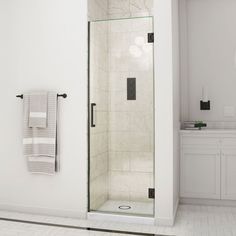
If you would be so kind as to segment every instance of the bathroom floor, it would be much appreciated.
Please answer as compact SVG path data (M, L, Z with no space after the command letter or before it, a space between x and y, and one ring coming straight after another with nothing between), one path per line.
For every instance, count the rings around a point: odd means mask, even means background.
M123 213L148 216L153 216L153 203L149 202L140 202L124 201L120 201L108 200L97 210L103 212L104 212Z
M112 236L110 235L119 236L127 236L127 234L117 234L102 232L91 231L75 229L62 228L49 226L38 225L21 223L2 221L0 221L0 236Z
M165 227L146 225L108 222L100 221L91 221L79 219L44 216L12 212L0 211L0 218L22 219L23 220L69 225L84 227L102 228L106 229L127 231L143 233L150 233L158 235L187 236L236 236L236 207L223 207L209 206L187 205L180 205L178 211L175 225L172 227ZM10 222L0 220L0 236L78 236L76 235L95 236L111 236L123 235L110 233L89 231L77 229L72 229L39 225Z

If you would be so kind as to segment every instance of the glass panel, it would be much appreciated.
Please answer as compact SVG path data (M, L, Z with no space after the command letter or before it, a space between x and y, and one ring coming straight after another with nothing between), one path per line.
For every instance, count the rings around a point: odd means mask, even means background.
M89 96L90 112L90 149L89 166L90 178L89 187L90 211L98 211L110 213L127 214L132 214L146 216L152 216L154 211L154 200L149 198L149 189L154 187L154 145L153 138L154 122L153 59L153 43L148 43L148 33L153 32L153 21L152 17L90 22L90 70Z

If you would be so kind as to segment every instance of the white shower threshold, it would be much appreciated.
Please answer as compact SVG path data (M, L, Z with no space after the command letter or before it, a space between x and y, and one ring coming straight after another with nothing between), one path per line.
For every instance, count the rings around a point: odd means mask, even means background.
M108 200L96 211L88 212L88 219L91 220L99 220L104 221L121 222L128 223L143 224L154 225L155 221L153 216L153 204L151 203L138 202L126 201L118 201ZM124 208L125 206L125 210L123 210L118 207L123 206ZM126 209L129 205L130 209Z

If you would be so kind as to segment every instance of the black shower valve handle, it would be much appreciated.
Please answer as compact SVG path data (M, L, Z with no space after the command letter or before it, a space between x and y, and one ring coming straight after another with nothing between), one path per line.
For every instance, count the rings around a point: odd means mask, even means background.
M91 127L94 127L92 128L96 127L96 124L94 122L94 109L96 105L96 103L91 103Z

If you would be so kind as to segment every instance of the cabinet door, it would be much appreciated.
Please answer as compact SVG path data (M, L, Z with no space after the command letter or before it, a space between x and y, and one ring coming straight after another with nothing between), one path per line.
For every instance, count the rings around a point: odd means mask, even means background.
M181 177L180 181L181 189L180 193L181 197L200 198L216 199L220 199L220 151L217 149L210 149L198 147L199 148L187 148L183 147L181 153Z
M227 200L236 200L236 149L231 149L227 150L222 150L221 161L221 198Z

